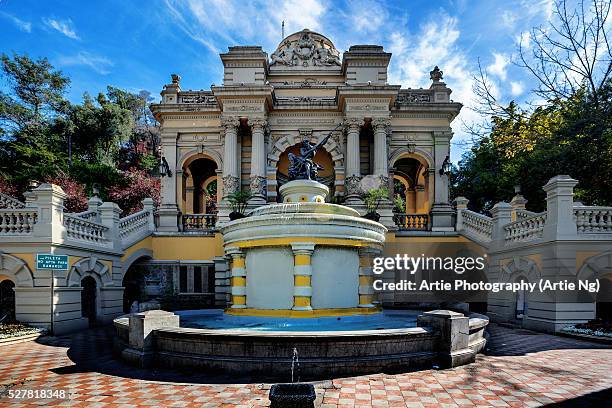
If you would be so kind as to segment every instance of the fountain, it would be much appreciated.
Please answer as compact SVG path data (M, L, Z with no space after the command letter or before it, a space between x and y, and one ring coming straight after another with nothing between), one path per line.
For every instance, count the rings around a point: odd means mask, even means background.
M175 313L155 311L134 314L114 320L117 333L116 349L126 360L142 366L197 367L239 374L247 372L269 377L288 378L288 372L282 367L291 367L292 382L298 349L300 374L304 379L429 367L435 362L441 366L454 366L473 361L477 352L484 347L484 328L488 320L482 316L466 317L462 314L448 311L427 312L417 317L416 313L403 311L382 311L376 301L372 285L372 259L381 252L387 230L382 224L361 217L357 211L348 207L324 202L329 191L326 186L316 181L317 166L312 160L317 148L326 142L329 136L316 145L304 140L300 156L291 155L290 177L295 178L279 188L283 203L257 207L248 217L228 222L220 228L224 241L224 250L230 260L231 280L231 305L224 311L188 311Z

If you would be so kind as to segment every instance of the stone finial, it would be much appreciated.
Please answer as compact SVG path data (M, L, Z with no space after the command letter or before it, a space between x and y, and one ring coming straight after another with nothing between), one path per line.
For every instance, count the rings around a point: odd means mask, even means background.
M181 76L177 74L171 74L171 79L173 84L179 84L181 79Z
M430 79L435 82L438 82L442 80L443 78L443 71L439 69L438 65L437 67L436 65L432 71L430 71Z

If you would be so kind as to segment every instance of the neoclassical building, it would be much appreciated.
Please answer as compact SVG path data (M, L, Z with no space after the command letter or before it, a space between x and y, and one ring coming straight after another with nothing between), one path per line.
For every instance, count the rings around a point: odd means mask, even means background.
M448 177L442 169L448 158L452 131L450 125L463 105L450 99L451 91L442 80L442 72L436 67L429 73L432 81L428 89L402 89L400 85L389 85L387 72L391 54L374 45L355 45L341 55L331 41L323 35L304 29L285 38L270 56L258 46L236 46L220 56L224 67L223 85L211 85L211 90L181 90L180 76L172 74L172 82L164 86L161 102L151 107L162 128L162 153L170 170L162 183L162 207L160 211L160 229L170 232L197 225L192 215L211 213L211 200L219 203L219 221L225 221L227 214L224 197L238 190L249 190L253 195L249 207L276 202L278 189L287 179L288 153L297 151L303 138L316 142L333 131L332 138L315 158L321 166L320 180L329 187L335 200L345 200L348 205L364 209L360 196L364 189L381 185L389 187L390 197L398 193L405 201L404 217L392 218L390 200L381 209L383 223L392 228L401 227L438 231L452 231L451 208L449 204Z
M363 192L383 185L390 192L378 210L387 229L382 256L487 257L486 270L471 279L492 282L597 279L603 289L596 294L580 292L514 293L485 293L475 297L411 291L378 291L375 302L396 307L458 301L497 320L546 331L558 331L566 325L612 316L612 207L585 206L573 200L577 180L559 174L546 184L546 212L527 212L524 198L517 194L510 203L496 203L489 216L468 210L466 198L449 199L448 157L452 135L451 124L463 105L452 101L441 70L435 67L430 71L431 85L426 89L406 89L386 83L391 54L378 45L354 45L341 55L330 40L321 34L305 30L287 36L270 55L257 46L236 46L220 56L224 67L223 83L208 90L182 90L178 74L161 91L161 101L150 108L162 126L162 200L157 208L151 198L143 201L143 210L123 218L117 204L90 197L88 210L77 214L65 213L65 194L59 186L44 184L26 193L25 203L0 192L0 320L6 316L61 333L104 322L130 311L135 302L152 300L166 310L229 307L240 289L232 286L239 281L249 286L249 276L233 274L245 260L225 250L220 228L229 218L228 196L238 191L251 191L249 210L279 201L279 188L288 181L289 154L297 152L303 138L315 143L332 134L314 160L321 167L318 180L330 188L328 199L344 203L364 214ZM36 254L68 255L67 269L54 271L38 269ZM385 281L434 280L436 271L422 269L415 277L403 270L390 270L381 276ZM305 249L286 248L302 262ZM391 204L400 195L402 208ZM451 280L454 275L436 276Z

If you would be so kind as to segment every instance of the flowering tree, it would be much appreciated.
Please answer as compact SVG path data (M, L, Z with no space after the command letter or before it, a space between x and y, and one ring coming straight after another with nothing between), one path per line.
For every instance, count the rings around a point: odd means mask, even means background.
M0 175L0 192L10 196L12 197L16 197L18 195L18 191L16 187L7 180L4 176Z
M124 179L120 184L112 186L108 192L109 200L117 203L123 211L123 216L131 214L142 209L142 200L148 197L152 198L158 206L160 199L160 192L161 184L159 178L153 177L149 175L144 171L138 169L132 168L127 171L121 173Z
M88 200L84 186L71 178L67 174L60 173L59 175L45 180L46 182L59 185L67 195L66 199L64 201L65 212L72 212L76 213L86 211L88 207Z

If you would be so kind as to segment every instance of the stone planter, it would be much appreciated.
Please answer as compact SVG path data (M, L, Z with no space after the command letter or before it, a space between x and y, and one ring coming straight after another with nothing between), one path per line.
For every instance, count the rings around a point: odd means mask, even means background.
M235 211L234 211L230 213L229 212L229 217L230 221L232 221L244 218L246 217L246 215Z
M284 384L273 384L270 390L269 397L272 408L289 407L299 407L301 408L314 407L314 402L316 398L314 387L312 384L298 383L288 383Z
M378 222L380 219L380 214L376 212L368 212L370 213L366 213L363 217L364 218L374 221Z

